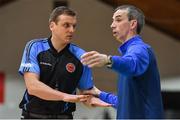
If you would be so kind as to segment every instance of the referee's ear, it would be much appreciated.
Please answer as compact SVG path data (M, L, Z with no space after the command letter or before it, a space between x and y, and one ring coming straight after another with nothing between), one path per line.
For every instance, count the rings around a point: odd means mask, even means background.
M55 24L54 22L50 22L49 24L49 28L52 32Z

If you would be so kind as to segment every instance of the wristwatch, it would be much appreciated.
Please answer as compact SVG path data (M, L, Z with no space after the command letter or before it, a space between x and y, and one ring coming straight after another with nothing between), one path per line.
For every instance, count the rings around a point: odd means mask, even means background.
M106 58L108 58L108 63L105 65L109 68L113 67L112 66L112 56L110 55Z

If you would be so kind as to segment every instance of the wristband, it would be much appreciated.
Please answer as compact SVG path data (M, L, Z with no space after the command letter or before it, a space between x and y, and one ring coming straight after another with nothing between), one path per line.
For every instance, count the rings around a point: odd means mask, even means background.
M110 55L106 58L108 59L108 63L105 65L109 68L113 67L112 66L112 56Z

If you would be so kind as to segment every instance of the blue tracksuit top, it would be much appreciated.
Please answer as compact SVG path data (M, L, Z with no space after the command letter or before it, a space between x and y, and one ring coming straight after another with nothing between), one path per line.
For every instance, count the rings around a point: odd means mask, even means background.
M137 35L127 41L119 47L119 52L123 55L121 56L112 56L112 69L118 73L119 80L118 81L118 102L110 102L111 103L116 104L118 104L113 106L117 108L117 119L121 119L128 118L126 119L136 118L140 118L144 119L149 118L163 118L163 107L161 94L160 83L160 78L157 65L155 56L151 47L142 41L141 37ZM111 101L113 99L117 101L117 97L105 97L111 99L111 100L105 100L107 101ZM110 94L105 94L108 95Z
M113 107L117 109L118 101L118 97L115 95L111 93L109 93L102 91L99 96L99 98L103 101L112 105L112 107Z

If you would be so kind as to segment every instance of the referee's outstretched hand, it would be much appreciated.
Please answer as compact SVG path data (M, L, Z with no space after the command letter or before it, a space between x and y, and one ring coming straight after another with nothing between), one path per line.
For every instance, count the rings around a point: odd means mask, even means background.
M66 96L65 94L63 101L68 102L73 102L71 103L79 102L83 102L87 101L90 97L90 95L75 95L67 94Z

